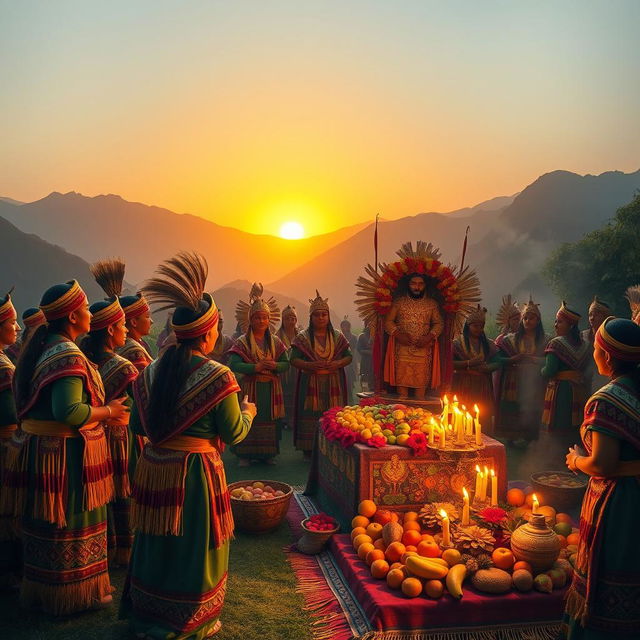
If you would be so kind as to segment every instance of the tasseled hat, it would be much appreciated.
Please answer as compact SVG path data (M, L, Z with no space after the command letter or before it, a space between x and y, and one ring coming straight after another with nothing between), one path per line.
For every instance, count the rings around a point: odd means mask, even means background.
M90 327L91 332L102 330L124 319L125 313L119 301L119 297L121 293L125 266L122 260L116 258L98 261L90 266L90 270L96 281L108 297L106 300L99 301L91 305L90 310L92 315Z
M24 323L26 328L34 329L46 323L46 319L43 312L37 307L32 307L24 311L22 315L22 319Z
M521 311L517 304L510 294L502 297L502 303L496 317L496 322L501 329L509 327L509 319L516 316L521 317Z
M211 295L205 292L206 279L208 274L208 266L205 258L195 253L182 251L170 259L165 261L158 266L154 277L144 283L143 292L150 303L160 305L158 311L174 308L171 325L178 341L193 339L204 335L217 324L219 316L217 307Z
M316 290L316 299L309 299L310 307L309 314L311 315L317 311L325 311L329 312L328 298L324 300L320 295L318 290Z
M485 323L486 319L487 309L478 304L476 309L472 311L467 315L466 320L467 325L475 323Z
M236 306L235 317L243 332L248 330L252 316L259 312L266 312L269 316L270 327L273 329L280 318L280 312L277 304L273 296L267 300L262 299L264 288L261 283L253 283L249 296L249 303L239 300Z
M48 323L65 317L77 310L87 303L87 296L76 280L72 280L65 283L52 286L44 293L41 302L40 307Z
M557 316L561 317L567 321L571 326L577 325L581 317L580 314L568 308L565 301L563 299L561 306L557 312Z
M539 304L534 302L531 295L530 296L529 302L523 305L521 311L521 315L523 316L527 313L532 313L536 315L541 320L541 313L539 308Z
M16 312L13 304L11 298L12 288L0 301L0 323L4 322L15 316Z
M625 296L629 303L631 311L631 318L635 323L640 324L640 285L636 285L628 288Z
M297 319L297 313L295 307L291 306L292 305L287 305L282 311L282 319L284 320L285 317L288 317L292 315L296 317Z
M595 295L589 307L589 312L596 311L607 314L612 314L612 309L608 303L600 299Z
M611 316L606 319L600 326L595 335L595 344L607 352L616 359L627 362L640 362L640 327L633 322L627 319L615 318Z

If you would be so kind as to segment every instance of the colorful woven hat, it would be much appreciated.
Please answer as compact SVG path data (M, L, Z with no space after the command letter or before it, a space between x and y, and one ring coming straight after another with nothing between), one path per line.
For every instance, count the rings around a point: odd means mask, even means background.
M243 300L239 300L236 306L235 317L243 333L247 333L250 323L251 317L258 312L266 312L269 316L270 327L274 329L280 318L280 311L275 299L271 296L267 301L262 298L264 290L262 283L253 283L250 291L248 303Z
M46 319L43 312L37 307L32 307L24 311L22 315L22 319L24 323L26 328L34 329L46 323Z
M626 294L625 296L629 303L631 311L631 319L638 324L640 324L640 285L637 285L630 287L626 290Z
M179 342L203 336L217 324L220 315L211 294L205 292L206 280L208 273L208 266L205 258L197 253L183 251L162 263L157 267L155 276L147 281L143 287L143 293L151 303L159 305L158 311L174 308L171 325Z
M596 311L601 313L610 314L612 313L612 309L608 303L602 300L596 295L595 295L589 307L589 312Z
M486 319L487 309L478 304L476 309L472 311L467 315L466 320L467 325L475 323L485 323Z
M510 294L502 297L502 303L497 313L496 318L497 325L502 329L508 328L510 318L517 316L521 317L521 311L517 304Z
M627 319L617 318L610 316L601 324L595 336L595 344L611 355L615 359L627 362L640 362L640 326Z
M0 302L0 323L4 322L15 316L16 312L13 304L11 298L11 292L13 291L13 287L4 297Z
M521 311L521 315L523 316L527 313L532 313L536 315L541 320L541 313L539 308L539 304L534 302L530 294L529 302L523 305Z
M87 296L76 280L72 280L63 284L55 285L47 290L43 295L40 308L48 322L64 318L87 303ZM47 304L43 300L48 300Z
M125 264L120 258L98 261L90 266L90 270L96 281L108 297L107 300L99 301L90 306L90 311L92 315L90 327L91 332L104 329L124 319L125 313L117 297L121 294L124 277Z
M578 324L581 317L581 315L574 311L568 308L565 301L563 299L561 306L557 312L556 316L561 317L567 321L571 326Z
M317 311L325 311L329 312L328 298L324 300L320 295L318 290L316 290L316 299L309 299L310 307L309 314L311 315Z

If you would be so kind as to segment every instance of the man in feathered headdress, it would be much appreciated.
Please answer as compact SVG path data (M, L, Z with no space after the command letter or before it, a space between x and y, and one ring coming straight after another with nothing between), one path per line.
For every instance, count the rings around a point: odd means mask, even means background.
M640 326L640 285L634 285L636 286L629 287L626 291L626 296L625 296L629 303L631 312L631 320Z
M435 300L427 296L425 276L415 273L407 276L406 292L395 300L385 321L385 330L389 337L385 359L384 372L384 381L397 388L400 398L408 398L410 388L415 389L415 399L423 399L427 388L435 388L440 384L439 375L440 365L437 339L443 331L444 323L438 304Z

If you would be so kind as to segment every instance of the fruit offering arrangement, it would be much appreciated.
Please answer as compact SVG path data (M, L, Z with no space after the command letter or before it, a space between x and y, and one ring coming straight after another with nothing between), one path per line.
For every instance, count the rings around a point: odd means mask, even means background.
M571 580L577 551L578 533L572 526L570 515L557 513L552 507L545 507L545 518L548 525L553 527L561 542L560 555L551 568L537 573L529 562L519 560L509 547L510 525L514 529L527 522L521 515L512 515L519 509L524 514L527 509L525 492L511 493L511 500L517 502L522 498L522 503L514 510L491 507L496 513L484 515L496 516L499 510L506 516L498 526L482 519L482 515L487 509L475 514L474 522L464 527L459 524L459 511L456 505L446 503L428 504L419 512L396 513L377 506L371 499L362 501L352 522L351 540L358 557L368 565L373 578L385 580L389 589L400 591L405 597L412 598L422 595L436 600L446 594L458 599L463 597L465 580L469 582L477 591L495 594L506 593L514 589L523 593L534 589L545 594L563 587ZM443 509L451 526L451 547L443 546L443 518L440 514Z
M431 423L432 413L420 407L408 407L402 404L378 404L365 406L356 405L333 408L324 413L320 424L327 439L340 442L345 448L357 443L379 448L388 445L397 445L410 447L417 453L426 451L429 436L433 428Z
M336 520L330 516L321 512L321 513L313 515L303 521L302 525L306 530L320 532L328 532L337 530L338 524Z
M277 498L286 494L281 490L277 490L261 481L255 481L255 482L233 489L230 494L232 499L243 500L251 500L255 501L259 500L263 501Z

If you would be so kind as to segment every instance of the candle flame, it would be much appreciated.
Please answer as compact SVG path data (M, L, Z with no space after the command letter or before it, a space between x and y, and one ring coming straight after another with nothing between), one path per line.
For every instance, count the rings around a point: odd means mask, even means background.
M445 519L448 518L447 512L443 509L441 509L440 512L440 514L444 520Z
M488 475L488 467L486 466L484 466L484 471L485 475L489 476Z
M443 402L446 406L447 404L448 406L449 402L447 395L445 394L443 398Z
M535 493L534 493L532 497L532 501L534 501L538 502L538 499Z
M462 414L462 413L458 407L454 407L454 412L457 414Z
M463 492L464 498L468 498L469 496L468 492L467 492L466 488L463 488Z
M453 400L456 404L458 401L457 395L455 395L453 396Z
M467 419L471 419L472 418L471 414L467 411L466 413L466 417Z
M479 409L477 404L474 404L474 405L473 409L476 414L479 414Z
M477 473L481 473L480 467L477 464L476 466L476 471Z
M490 472L492 477L496 476L495 475L494 469L492 468Z
M435 426L435 420L433 416L430 419L430 424L433 426Z
M466 407L463 403L463 405L461 405L462 411L465 412L466 412Z

